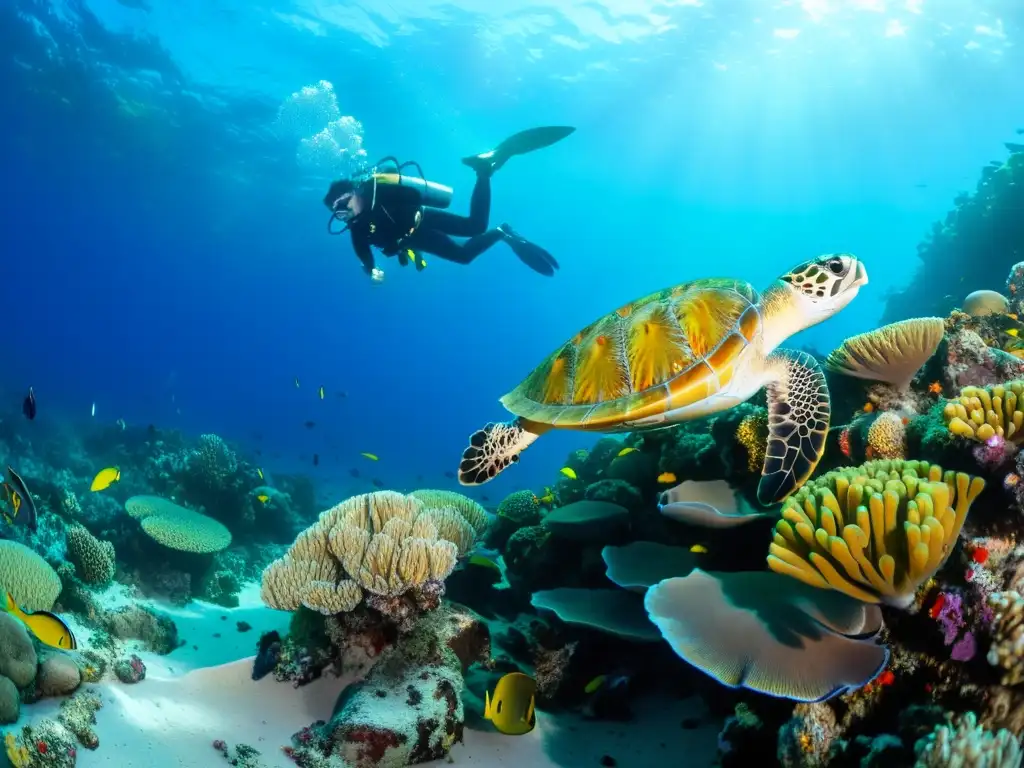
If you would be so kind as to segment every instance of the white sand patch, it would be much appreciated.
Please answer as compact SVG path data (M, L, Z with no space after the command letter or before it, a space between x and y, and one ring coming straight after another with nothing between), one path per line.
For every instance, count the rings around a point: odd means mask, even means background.
M79 767L116 766L120 768L213 768L227 764L211 746L218 738L230 745L244 743L259 749L268 768L294 768L282 751L294 733L317 720L328 719L338 696L349 680L327 677L300 688L267 677L258 682L251 679L252 655L261 632L276 629L284 635L290 615L264 608L259 602L258 589L249 588L242 594L239 607L234 610L195 601L182 608L138 600L172 616L187 644L162 657L135 648L147 667L146 680L129 686L114 679L91 687L101 695L105 705L96 715L100 746L95 752L79 749ZM687 766L711 766L715 752L717 722L691 731L680 728L683 717L700 717L702 705L695 699L671 702L649 698L635 703L636 718L630 723L588 722L574 715L553 716L539 711L537 728L526 736L510 737L488 730L465 729L465 743L456 745L450 756L455 765L553 768L560 766L597 766L603 754L611 756L621 768L647 768L674 763L685 753ZM24 708L21 725L55 714L59 700L46 700ZM123 589L115 586L104 595L103 604L110 607L132 602ZM79 625L74 627L81 646L87 648L89 632ZM253 629L240 634L237 621L247 621ZM444 759L430 765L449 765Z

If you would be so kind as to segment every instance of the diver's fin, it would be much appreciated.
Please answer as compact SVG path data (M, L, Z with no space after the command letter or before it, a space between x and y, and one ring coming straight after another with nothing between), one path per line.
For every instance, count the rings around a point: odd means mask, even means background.
M504 240L523 263L540 274L547 276L553 276L555 271L559 266L558 262L544 249L520 236L507 224L502 224L498 229L504 234Z
M508 137L492 150L465 158L461 161L479 173L492 173L502 167L509 158L541 149L551 145L567 137L575 131L575 127L561 126L545 126L525 130Z

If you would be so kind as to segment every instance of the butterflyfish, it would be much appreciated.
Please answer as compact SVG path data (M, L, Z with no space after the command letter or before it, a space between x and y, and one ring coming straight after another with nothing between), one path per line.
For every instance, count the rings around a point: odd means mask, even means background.
M491 721L499 732L508 735L523 735L533 730L536 724L535 702L536 682L532 677L518 672L514 672L505 675L498 681L492 698L490 694L485 692L485 703L484 718Z
M77 642L71 629L63 620L53 613L44 611L28 612L19 607L9 592L5 592L3 610L21 621L43 644L65 650L77 650Z
M561 474L572 480L576 480L577 476L576 472L570 467L564 467L559 470Z
M114 484L120 481L121 475L119 468L115 467L108 467L99 471L91 483L90 490L94 492L105 490Z
M9 465L6 470L6 480L0 483L0 491L6 506L2 512L3 517L8 524L15 525L22 524L32 531L37 531L37 512L34 501L23 480Z
M369 460L374 461L378 461L379 457L372 453L366 452L362 452L361 455Z

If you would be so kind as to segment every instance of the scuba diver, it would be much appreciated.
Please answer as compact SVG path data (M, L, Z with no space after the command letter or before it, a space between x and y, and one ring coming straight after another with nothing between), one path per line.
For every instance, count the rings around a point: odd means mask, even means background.
M507 243L520 260L539 274L551 277L560 265L547 251L522 237L506 223L490 230L491 176L512 157L549 146L572 134L574 127L539 127L520 132L502 142L493 150L464 158L462 162L476 172L476 181L471 198L469 216L462 216L443 210L451 204L453 189L428 180L416 161L400 163L393 157L383 158L369 173L333 182L323 202L333 212L327 226L331 235L350 231L353 248L366 273L375 283L383 280L384 272L376 266L372 247L378 248L386 257L397 256L402 267L412 262L419 272L426 266L422 253L428 253L458 264L467 264L500 241ZM407 175L402 172L411 166L419 175ZM333 226L336 220L345 225L339 230ZM469 238L459 243L453 238Z

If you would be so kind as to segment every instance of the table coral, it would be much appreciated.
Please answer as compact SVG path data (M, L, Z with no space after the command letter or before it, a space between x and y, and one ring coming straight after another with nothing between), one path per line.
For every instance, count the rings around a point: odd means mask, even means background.
M984 480L963 473L947 472L926 462L874 461L860 467L833 471L803 487L783 505L782 519L777 523L767 562L772 569L819 588L835 589L864 602L886 602L904 608L913 601L916 591L945 562L959 534L971 504L984 488Z

